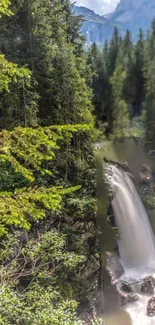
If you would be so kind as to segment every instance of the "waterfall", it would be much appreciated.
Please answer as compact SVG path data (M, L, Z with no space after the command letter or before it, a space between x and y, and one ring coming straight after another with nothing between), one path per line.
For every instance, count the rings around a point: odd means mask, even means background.
M115 166L111 166L112 172L110 179L114 192L114 198L112 204L118 230L118 245L119 249L120 259L125 271L125 275L129 278L134 279L140 278L144 278L150 272L155 271L155 244L154 235L145 209L140 198L136 189L128 173L121 170Z

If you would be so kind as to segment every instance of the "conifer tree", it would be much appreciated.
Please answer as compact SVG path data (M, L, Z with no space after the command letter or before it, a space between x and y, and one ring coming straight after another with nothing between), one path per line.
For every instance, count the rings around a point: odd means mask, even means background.
M128 105L130 109L130 114L132 114L132 109L133 103L135 100L135 82L134 63L134 54L132 40L131 34L129 30L127 30L123 41L122 46L120 60L118 63L119 64L120 62L123 66L123 68L126 73L126 77L123 88L123 98L126 102Z
M117 58L119 53L119 49L121 44L121 41L117 27L115 27L111 42L110 41L109 52L109 72L110 76L112 75L116 67Z
M89 49L87 55L87 63L90 68L91 72L91 81L92 79L91 85L93 92L93 103L95 108L95 112L97 117L97 119L102 119L103 115L103 81L104 77L103 64L103 59L101 55L101 53L96 43L93 43Z
M36 93L31 91L32 85L32 79L30 70L26 69L23 67L19 68L16 63L12 63L7 61L3 54L0 54L0 91L1 95L0 104L0 129L7 128L13 128L14 126L21 125L28 126L37 125L37 101L38 97ZM3 32L3 29L6 24L7 20L12 19L13 15L12 11L8 7L10 3L9 1L2 1L0 9L0 18L2 14L4 14L10 17L3 18L1 27ZM5 49L5 45L1 47Z
M110 80L117 66L117 63L121 45L122 41L117 28L115 27L112 39L109 45L105 42L103 53L103 69L104 77L103 88L104 104L103 104L105 115L106 113L106 119L108 123L108 132L112 131L113 116L112 107L113 103L112 98L112 88Z
M121 65L116 68L114 73L110 81L111 81L113 98L113 137L117 139L119 138L123 138L129 135L129 128L130 124L128 107L125 101L122 96L123 87L124 81L126 77L126 72L122 69Z
M33 73L33 91L37 91L39 98L39 109L38 116L41 124L46 125L61 122L61 123L92 122L91 112L92 108L91 99L92 96L91 91L87 85L85 78L86 66L85 56L83 50L83 40L80 34L80 19L73 16L69 0L60 1L56 0L49 1L33 0L18 1L12 0L12 9L15 15L8 21L3 21L1 29L4 36L2 45L8 58L12 57L15 62L21 64L27 64ZM11 24L13 27L12 29L6 28L7 24Z
M144 101L145 96L144 83L145 85L144 73L145 55L145 46L143 32L141 29L139 33L139 38L135 46L135 69L134 74L135 72L135 110L134 115L140 115L140 114L142 111L142 105Z
M145 104L144 102L145 113L146 141L149 146L150 144L150 147L154 146L155 131L155 104L154 106L155 100L155 81L154 77L155 69L155 60L154 56L155 44L155 19L152 23L152 27L149 38L146 45L145 54L144 74L145 80Z

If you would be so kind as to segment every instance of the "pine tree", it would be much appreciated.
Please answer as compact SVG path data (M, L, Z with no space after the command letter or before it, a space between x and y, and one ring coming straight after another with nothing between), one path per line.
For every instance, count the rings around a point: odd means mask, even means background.
M154 147L155 141L154 143L155 135L155 58L147 63L147 70L145 70L145 94L146 92L145 98L145 102L144 106L145 110L145 119L146 137L146 141L148 146L150 146L150 148Z
M155 45L155 18L152 22L152 27L151 25L152 29L151 27L151 32L148 42L148 52L149 58L151 61L154 57Z
M147 145L151 147L154 146L155 128L155 104L154 106L155 100L155 80L154 76L155 70L155 60L154 56L155 44L155 19L152 23L152 27L149 38L146 45L145 54L144 74L145 80L145 101L144 105L145 111L145 117L146 135L146 139Z
M33 91L37 91L39 95L39 111L38 116L41 124L45 125L59 122L63 123L88 122L92 122L91 112L92 108L91 99L92 94L85 80L86 70L86 62L83 47L83 40L80 34L80 20L72 15L70 2L66 0L62 1L54 0L50 2L46 0L43 2L40 0L27 0L23 1L13 1L12 6L14 12L14 16L10 18L8 24L14 27L12 29L6 28L6 22L3 21L2 27L3 40L2 45L8 58L12 57L15 63L26 64L33 71L34 86Z
M87 63L91 71L91 85L93 92L93 102L97 119L102 120L104 112L103 109L103 80L104 76L103 67L103 61L100 50L99 49L96 43L93 43L89 49L87 55Z
M26 69L23 67L19 68L16 63L12 63L7 61L4 55L0 54L0 69L1 67L0 76L0 90L1 94L0 105L0 129L5 128L11 128L18 125L23 125L28 126L33 125L37 125L37 101L38 97L37 94L31 91L32 85L32 79L30 70ZM5 13L8 17L4 18L5 23L13 18L13 13L8 9L9 1L3 1L0 8L0 13ZM5 24L2 22L2 31Z
M134 51L133 47L131 34L129 30L127 30L126 34L123 41L122 48L121 52L122 51L118 65L120 62L123 66L123 68L126 73L126 78L124 83L123 92L123 98L126 102L128 105L130 109L130 114L132 114L132 108L133 104L135 101L135 91L136 93L135 86L135 82L134 63Z
M113 98L113 138L119 139L117 138L124 138L129 135L129 128L130 124L128 107L126 103L123 99L122 93L123 91L124 80L126 79L126 73L124 72L121 66L121 65L116 68L114 73L110 81L111 81Z
M108 133L112 131L113 116L112 107L113 104L112 99L112 88L110 80L117 66L117 63L121 45L122 41L117 28L115 27L111 42L108 45L106 41L105 43L103 53L103 76L104 74L103 83L103 88L102 86L103 92L103 100L104 114L106 117L103 118L108 122Z
M4 91L1 93L0 106L0 129L11 129L20 125L26 127L31 126L36 127L38 124L37 114L38 112L38 104L39 97L37 93L33 89L32 82L31 78L20 78L17 83L12 82L9 86L9 92Z
M121 39L119 35L119 33L117 27L115 27L111 42L110 41L109 50L109 75L111 76L113 73L116 67L118 54L119 54L119 50L121 43Z
M111 95L112 91L110 81L110 68L109 45L107 41L106 40L104 45L103 52L103 88L102 86L103 94L103 103L104 113L105 117L104 118L108 123L109 132L111 132L112 128L112 111L111 106L112 108L111 102L112 104L112 97Z
M141 29L139 33L139 38L136 44L135 49L135 67L134 71L135 75L135 91L136 89L135 97L134 110L133 115L140 115L142 111L142 105L144 101L145 96L144 83L145 85L144 73L145 55L145 46L143 32Z
M0 17L1 19L2 15L7 15L8 16L12 15L12 13L10 9L9 10L10 2L9 0L1 0L0 7Z

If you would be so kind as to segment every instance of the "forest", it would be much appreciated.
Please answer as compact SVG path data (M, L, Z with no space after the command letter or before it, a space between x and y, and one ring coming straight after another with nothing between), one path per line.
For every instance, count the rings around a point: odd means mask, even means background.
M136 45L132 41L132 36L128 30L122 39L116 27L111 42L105 42L102 50L94 43L89 49L85 49L85 40L80 32L82 22L81 18L73 15L70 0L11 0L0 0L0 221L0 279L1 283L0 294L0 324L5 325L79 325L85 324L102 325L100 300L102 295L100 246L99 242L100 230L96 219L97 209L96 161L95 142L123 140L130 137L142 138L150 147L155 131L154 125L155 115L155 20L145 38L141 29Z

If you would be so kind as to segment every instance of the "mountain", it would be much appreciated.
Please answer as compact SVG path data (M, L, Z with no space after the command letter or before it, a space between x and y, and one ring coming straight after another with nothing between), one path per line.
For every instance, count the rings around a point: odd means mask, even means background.
M125 34L125 30L121 22L116 22L111 19L112 13L109 14L104 16L101 16L95 13L94 11L84 7L73 6L73 10L75 14L75 15L79 15L83 17L83 24L81 30L83 35L86 37L88 46L95 42L102 45L106 39L111 39L115 25L120 29L121 29L122 34Z
M107 38L108 41L112 37L114 27L117 26L122 36L125 34L126 29L129 29L132 33L134 42L137 38L140 28L142 28L145 34L150 27L151 22L155 17L155 0L120 0L120 1L116 8L114 12L104 16L97 15L95 12L87 8L74 6L75 15L76 14L83 16L84 20L82 28L82 34L86 37L88 45L93 42L97 42L98 44L102 45Z
M112 18L116 20L116 21L127 22L134 20L134 19L139 17L150 22L150 21L155 15L154 8L155 10L155 4L154 0L120 0L120 1L115 10L112 16ZM141 16L142 14L142 18Z
M142 28L144 32L148 32L147 31L150 27L152 21L155 17L155 1L153 0L121 0L113 14L110 19L114 20L117 23L122 23L126 28L130 29L134 37L134 39L136 39L138 34L139 29Z
M80 15L84 17L86 21L94 22L103 24L104 22L105 24L106 18L105 20L104 16L101 16L95 13L94 11L82 6L78 7L79 6L74 6L75 13L78 15Z

